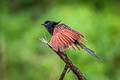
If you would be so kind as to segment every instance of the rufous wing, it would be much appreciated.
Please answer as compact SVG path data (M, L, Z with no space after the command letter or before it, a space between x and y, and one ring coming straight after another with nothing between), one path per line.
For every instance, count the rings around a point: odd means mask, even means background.
M72 47L75 51L75 47L73 46L76 46L79 50L79 46L78 48L77 44L74 44L76 40L77 41L80 42L81 40L81 35L78 34L72 31L67 29L62 29L64 30L60 30L60 31L56 33L51 37L50 44L56 51L61 51L62 49L66 50L64 49Z

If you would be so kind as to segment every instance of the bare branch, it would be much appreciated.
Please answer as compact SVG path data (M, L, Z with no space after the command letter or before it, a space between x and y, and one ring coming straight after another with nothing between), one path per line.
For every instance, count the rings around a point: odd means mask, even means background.
M68 69L68 68L67 64L66 64L62 73L59 80L63 80L64 77Z
M73 73L77 76L78 80L86 80L86 79L77 67L73 64L72 63L71 61L65 53L63 52L58 51L58 53L56 50L51 47L51 45L47 42L49 41L47 41L43 38L39 39L44 43L48 45L55 53L56 51L56 53L66 64L66 65L64 69L62 75L61 73L62 79L60 76L61 79L59 80L63 80L63 79L68 68L69 66L70 70L72 70Z

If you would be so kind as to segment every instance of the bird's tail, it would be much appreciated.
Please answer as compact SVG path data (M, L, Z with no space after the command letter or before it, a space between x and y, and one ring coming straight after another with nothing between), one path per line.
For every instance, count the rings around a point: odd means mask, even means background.
M79 46L90 54L98 59L100 59L93 50L92 50L88 48L82 43L78 43Z

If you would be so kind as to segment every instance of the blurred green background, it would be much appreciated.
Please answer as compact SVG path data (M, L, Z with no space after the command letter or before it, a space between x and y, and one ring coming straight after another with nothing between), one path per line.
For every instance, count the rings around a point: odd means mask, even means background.
M48 46L40 41L39 38L44 38L49 41L51 36L50 35L45 28L41 25L45 20L49 20L58 21L60 20L74 29L84 34L87 40L87 41L86 45L90 48L96 51L96 54L102 58L104 62L101 62L93 57L83 50L79 51L77 50L76 52L72 50L72 51L66 50L67 54L69 57L73 62L81 71L85 77L89 80L120 80L120 1L118 0L0 0L0 80L58 80L61 73L63 69L65 64ZM77 80L76 76L70 71L71 72L67 73L64 80Z

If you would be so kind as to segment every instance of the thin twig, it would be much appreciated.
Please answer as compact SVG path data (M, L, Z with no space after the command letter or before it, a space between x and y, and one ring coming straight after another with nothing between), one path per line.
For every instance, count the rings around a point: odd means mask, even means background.
M66 73L68 69L68 68L67 64L66 64L62 73L59 80L63 80L63 78L64 78Z
M78 80L86 80L86 79L77 67L73 64L72 63L71 61L65 53L63 52L58 51L58 52L53 48L51 46L48 42L49 41L47 41L43 38L39 39L44 43L46 43L55 53L56 51L56 53L66 64L68 68L69 66L70 70L72 70L73 73L77 76ZM65 75L65 74L64 73L64 75ZM64 77L63 76L63 78L64 78Z

